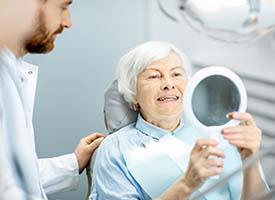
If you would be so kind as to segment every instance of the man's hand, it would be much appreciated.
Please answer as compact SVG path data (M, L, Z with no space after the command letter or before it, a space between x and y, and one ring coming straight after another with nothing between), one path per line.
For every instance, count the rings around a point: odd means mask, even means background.
M100 133L93 133L81 139L77 147L76 146L75 155L76 155L79 167L79 173L81 174L82 172L86 167L89 162L90 159L94 152L103 140L105 137L105 135Z

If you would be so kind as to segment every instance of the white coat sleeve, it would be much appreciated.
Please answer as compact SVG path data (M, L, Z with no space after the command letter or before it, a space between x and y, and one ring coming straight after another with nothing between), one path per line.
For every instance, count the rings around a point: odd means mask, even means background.
M79 168L76 156L73 152L73 154L70 154L52 158L40 159L38 161L39 167L39 171L41 183L44 189L47 194L51 194L53 193L74 190L78 188L80 176L79 175Z
M3 200L17 199L18 200L24 200L26 199L26 195L22 189L17 185L16 180L12 172L11 165L11 164L8 158L9 157L9 153L5 141L4 143L4 138L3 119L3 115L1 107L1 101L0 103L0 199Z

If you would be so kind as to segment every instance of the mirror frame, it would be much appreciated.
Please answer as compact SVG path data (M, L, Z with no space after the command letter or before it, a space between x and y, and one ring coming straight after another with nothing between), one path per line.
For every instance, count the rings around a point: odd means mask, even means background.
M235 126L239 124L239 120L235 120L233 119L229 120L226 124L218 126L206 126L199 121L196 117L193 111L192 100L193 94L195 89L201 81L211 76L216 75L224 76L225 77L232 81L236 87L239 91L240 97L240 103L238 112L246 112L247 104L247 93L243 83L239 76L235 73L229 69L223 66L209 66L200 70L193 75L189 81L185 89L184 100L184 111L183 109L184 117L184 121L189 124L198 128L201 130L207 130L212 129L210 130L216 129L220 130L224 128L224 127Z

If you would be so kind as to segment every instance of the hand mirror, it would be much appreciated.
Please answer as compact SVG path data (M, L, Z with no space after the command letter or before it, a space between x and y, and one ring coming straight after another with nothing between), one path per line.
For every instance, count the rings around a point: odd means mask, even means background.
M234 126L238 125L239 120L229 119L225 116L231 112L245 112L247 105L247 94L244 85L239 76L227 68L219 66L211 66L202 69L193 75L186 87L184 102L184 118L187 123L204 132L210 134L210 138L219 139L221 130L225 127Z

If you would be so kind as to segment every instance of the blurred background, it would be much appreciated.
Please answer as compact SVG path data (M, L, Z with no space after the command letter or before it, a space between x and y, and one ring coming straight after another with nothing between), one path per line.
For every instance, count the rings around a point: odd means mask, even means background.
M194 66L193 72L208 65L225 65L232 69L239 74L244 82L248 92L248 111L254 115L257 123L264 133L264 145L268 146L274 140L275 134L275 40L273 31L258 38L249 37L247 41L239 43L235 41L226 42L208 37L200 30L190 26L180 13L177 6L180 1L169 0L165 2L165 8L180 20L172 20L161 11L157 0L118 0L114 1L106 0L93 0L89 1L74 1L71 10L73 25L72 29L64 32L57 40L55 49L52 53L45 55L29 55L25 60L40 66L35 108L34 121L38 157L51 157L73 152L80 139L90 133L95 132L107 133L104 125L103 114L104 92L115 76L115 71L118 60L131 48L143 42L150 40L159 40L172 42L190 57ZM49 200L68 200L85 199L87 188L85 173L81 177L81 183L78 191L50 195ZM264 163L264 170L269 172L274 165L271 158L265 158ZM217 20L224 24L225 18L219 16ZM271 186L275 185L274 179L268 178Z

